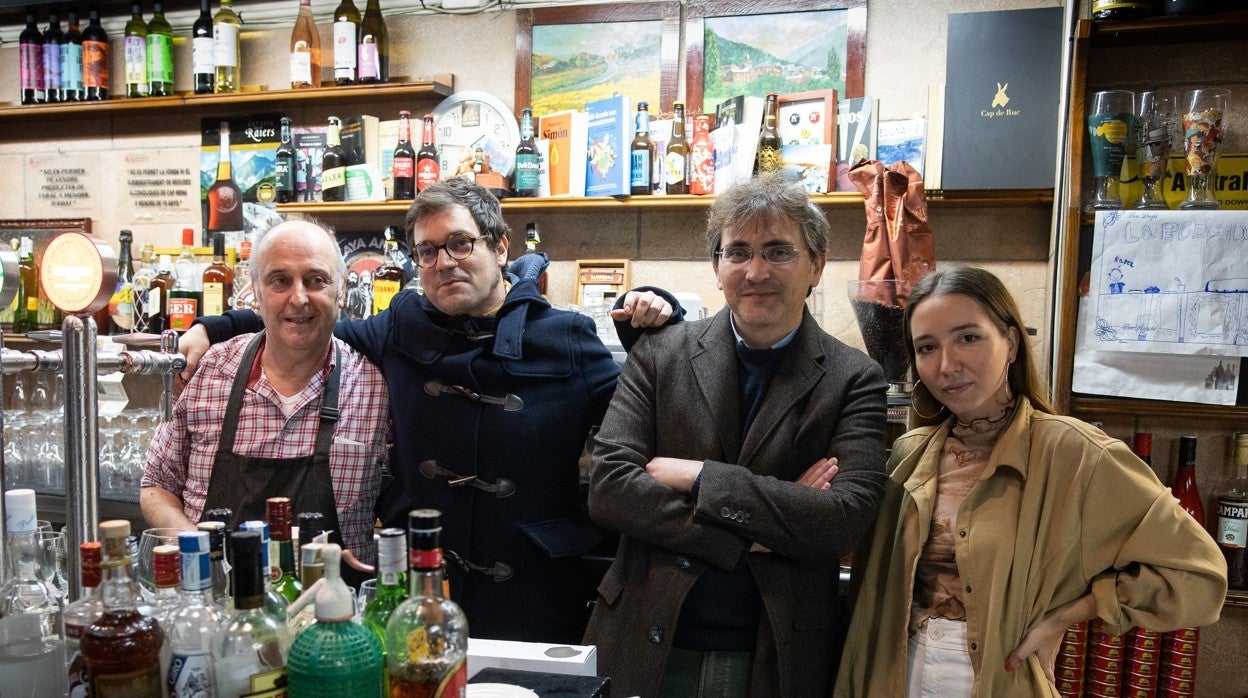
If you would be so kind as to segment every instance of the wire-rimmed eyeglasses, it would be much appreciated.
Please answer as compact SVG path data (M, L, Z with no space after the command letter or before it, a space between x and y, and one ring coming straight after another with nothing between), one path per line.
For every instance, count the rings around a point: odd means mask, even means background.
M775 265L789 264L797 260L803 249L793 245L768 245L761 248L757 253L766 261ZM740 245L731 245L715 252L715 256L725 263L732 264L744 264L750 261L756 253L754 249L748 246Z
M456 233L451 235L444 244L438 245L427 242L418 243L414 247L418 266L422 268L430 268L436 265L440 250L445 250L448 256L453 260L460 261L465 259L472 255L476 242L485 238Z

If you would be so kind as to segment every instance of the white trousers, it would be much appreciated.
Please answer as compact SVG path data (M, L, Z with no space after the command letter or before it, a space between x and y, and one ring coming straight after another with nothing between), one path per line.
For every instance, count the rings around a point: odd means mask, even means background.
M971 695L974 679L974 675L966 640L966 622L941 618L929 618L908 640L908 685L907 694L909 698L964 698Z

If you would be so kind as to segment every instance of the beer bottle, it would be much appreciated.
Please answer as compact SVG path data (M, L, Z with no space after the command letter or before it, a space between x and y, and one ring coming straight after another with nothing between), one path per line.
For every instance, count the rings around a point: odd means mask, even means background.
M781 141L777 127L778 95L772 92L767 94L764 106L764 113L763 126L759 137L755 173L779 172L781 164Z
M635 136L631 143L630 150L630 195L648 195L652 193L651 182L651 162L654 147L650 137L650 130L648 108L648 102L640 101L637 106Z
M539 156L534 140L534 129L531 108L526 107L522 111L520 131L521 137L516 150L515 161L514 194L518 197L534 197L538 195L540 187L540 165Z
M422 144L416 156L416 182L418 191L422 191L430 185L440 180L440 167L438 154L435 142L434 118L432 114L427 114L423 116Z
M340 143L340 120L335 116L328 117L327 147L322 159L322 200L326 202L345 201L346 179L345 172L346 168L345 155Z
M416 190L415 169L415 152L411 145L410 112L403 109L400 113L400 120L398 142L394 152L393 165L393 198L397 200L414 200Z
M689 194L688 175L688 165L689 145L685 135L685 115L684 102L674 102L674 114L672 126L672 134L666 149L665 160L665 185L667 194Z

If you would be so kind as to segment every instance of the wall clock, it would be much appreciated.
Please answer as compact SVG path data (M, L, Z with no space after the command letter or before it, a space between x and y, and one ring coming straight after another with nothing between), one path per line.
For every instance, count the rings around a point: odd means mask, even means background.
M508 178L514 169L515 151L520 139L519 126L511 110L494 96L482 91L460 91L444 99L433 110L436 143L443 178L472 171L472 157L476 147L481 147L489 159L491 169L504 178Z

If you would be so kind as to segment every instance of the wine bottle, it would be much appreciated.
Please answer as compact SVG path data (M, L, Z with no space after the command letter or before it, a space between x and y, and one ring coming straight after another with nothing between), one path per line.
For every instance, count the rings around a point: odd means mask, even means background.
M85 99L91 101L108 100L110 81L110 46L107 34L101 25L98 6L92 5L89 10L89 20L87 28L83 32L83 82L85 90Z
M207 231L210 233L232 231L241 231L245 229L244 208L241 190L232 176L232 164L230 152L230 129L228 121L220 121L219 126L219 147L216 179L210 187L207 195L209 216Z
M526 107L522 110L520 132L520 138L515 155L514 192L517 197L537 197L540 187L540 162L534 139L534 130L532 112L531 108Z
M211 581L211 600L214 605L223 612L232 611L232 597L230 593L228 568L224 551L226 536L226 523L219 521L209 521L201 520L197 525L198 531L208 534L209 558Z
M202 305L202 316L219 315L232 308L234 288L234 270L226 263L224 233L216 233L213 237L213 261L204 270L201 275L203 304Z
M268 523L262 520L249 520L239 524L239 531L254 531L260 534L262 547L260 552L262 565L265 570L265 577L263 581L266 610L275 617L285 622L287 618L287 609L288 603L285 597L276 591L274 584L281 576L281 570L273 553L270 529Z
M667 146L665 156L665 186L667 194L687 194L689 190L688 181L688 164L689 146L685 133L685 108L683 102L675 102L672 126L672 134Z
M210 11L209 0L200 0L200 12L191 29L192 81L195 94L213 94L215 81L215 53L213 27L213 21Z
M1132 450L1140 459L1151 467L1152 463L1151 459L1152 447L1152 434L1149 432L1136 432L1133 436Z
M401 110L398 140L394 153L393 162L393 199L398 200L414 200L416 190L415 171L415 152L411 143L410 112L406 110Z
M361 18L358 10L351 0L342 0L335 10L332 28L334 43L334 72L335 84L340 86L353 84L357 77L357 49L359 38Z
M376 585L376 594L366 605L362 618L363 625L373 632L381 643L385 653L386 626L395 609L406 599L408 594L407 575L408 567L406 557L406 534L401 528L383 528L378 535L378 556Z
M135 331L135 313L133 284L134 280L134 269L131 249L133 237L131 230L121 230L119 235L118 280L108 306L109 316L113 334L127 334Z
M43 34L43 49L42 54L45 101L50 103L67 101L65 97L63 83L62 47L64 36L59 23L59 10L51 9L49 13L49 27Z
M1226 559L1229 589L1248 590L1248 432L1237 432L1234 437L1234 445L1231 474L1220 484L1215 495L1217 504L1215 528L1216 538Z
M164 14L163 0L154 0L152 18L147 25L147 72L149 84L149 95L154 96L172 96L174 92L173 39L172 29Z
M12 329L17 334L35 331L38 327L39 289L39 271L33 255L33 240L28 237L22 237L19 246L19 283Z
M291 87L296 89L320 86L321 62L319 33L316 27L309 0L301 0L290 40L290 73Z
M79 17L77 9L71 7L68 11L67 22L67 29L61 42L61 76L63 101L73 102L82 101L84 97L82 78L83 64L82 52L83 44L83 37L79 24Z
M1206 520L1203 501L1197 486L1196 467L1196 449L1197 437L1193 435L1185 435L1180 437L1177 469L1172 487L1172 492L1179 501L1181 507L1195 518L1203 526Z
M211 641L221 627L222 617L213 599L210 534L204 531L184 532L178 535L181 562L181 591L178 604L168 618L166 630L170 659L166 682L170 698L191 698L214 695L214 673L211 661Z
M59 678L65 676L65 640L63 634L63 610L61 601L38 576L40 553L35 492L30 489L14 489L5 492L4 534L6 559L3 583L0 587L0 686L3 694L37 698L58 698L63 695L64 683Z
M213 19L214 65L215 69L214 86L214 93L236 93L241 91L241 73L240 36L242 21L232 7L232 0L220 0L220 7Z
M422 137L422 144L416 156L416 170L417 190L422 191L430 185L440 180L440 165L435 140L435 133L434 122L432 114L425 114L423 118Z
M25 105L44 103L46 96L44 87L43 38L37 27L35 10L33 6L26 9L26 28L19 34L19 60L21 91L21 103Z
M102 569L101 596L104 603L104 613L84 631L81 641L81 651L92 675L92 695L99 697L158 698L162 697L162 683L160 673L160 654L164 633L157 620L138 611L140 599L139 583L132 573L132 561L127 541L130 534L130 522L123 520L102 521L99 528L104 554Z
M97 591L101 581L102 548L100 542L86 542L79 545L81 583L83 591L79 599L65 606L64 619L66 638L66 655L68 659L68 692L70 696L89 695L91 683L86 661L80 651L80 640L85 630L103 614L103 603Z
M305 545L312 543L315 539L324 529L325 518L323 513L315 511L300 512L296 517L298 532L298 545L301 552ZM302 565L302 557L300 557L298 572L302 581L305 589L311 586L304 577Z
M291 499L285 497L274 497L266 499L266 519L269 526L271 538L270 557L278 563L275 573L281 575L272 582L274 590L290 603L298 599L303 587L299 579L295 576L294 551L291 533L293 511Z
M230 533L228 546L231 558L231 584L234 596L234 610L213 641L213 660L216 682L216 695L231 697L251 694L261 687L276 688L285 683L285 666L291 638L284 618L278 618L267 610L264 581L265 571L261 558L262 548L259 532L248 530Z
M132 14L124 29L123 49L124 53L124 69L126 89L126 97L131 98L145 97L149 95L149 85L147 51L147 24L141 17L141 2L131 2Z
M384 246L385 263L376 272L373 279L373 303L372 314L376 314L388 309L393 299L406 285L407 275L403 268L403 262L397 238L397 232L394 226L388 226L384 232L385 241Z
M781 142L777 126L778 110L778 93L770 92L765 97L763 124L759 136L755 169L756 173L762 173L779 172L781 164L780 154Z
M358 54L358 81L363 84L382 83L389 81L388 52L388 30L379 6L379 0L368 0L360 27Z
M648 101L638 101L635 122L635 134L630 146L630 195L650 195L652 191L651 183L652 159L654 147L650 135L650 128L648 106Z
M275 154L275 177L276 199L277 203L290 203L295 201L296 193L295 187L296 165L296 152L294 148L291 127L291 118L282 116L280 130L280 142Z
M328 202L345 201L346 178L345 173L346 166L344 152L341 146L340 135L340 122L337 116L328 116L327 147L322 159L322 200Z
M382 691L383 662L381 644L370 630L354 622L354 601L349 589L341 578L340 566L342 551L338 544L330 543L323 547L324 577L305 592L291 608L292 614L314 601L316 623L300 633L291 646L287 666L290 698L306 698L325 696L380 696Z
M409 558L411 565L409 580L409 598L393 611L386 629L386 647L407 649L386 653L391 697L440 695L453 696L464 692L467 681L467 649L469 629L466 616L457 603L443 596L443 559L440 541L440 511L420 508L409 514Z

